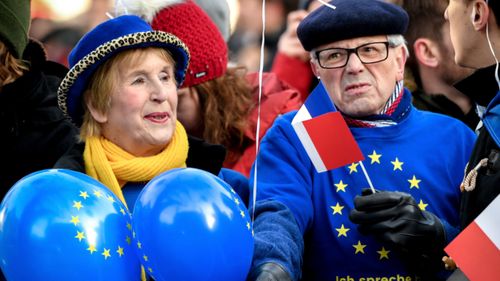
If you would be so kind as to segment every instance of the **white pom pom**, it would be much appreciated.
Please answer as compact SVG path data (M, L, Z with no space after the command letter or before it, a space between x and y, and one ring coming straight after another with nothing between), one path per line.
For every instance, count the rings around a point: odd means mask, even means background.
M128 0L116 0L115 3L115 7L116 15L122 15L126 14L131 15L136 15L142 18L149 23L151 23L155 15L161 10L167 7L177 4L187 2L184 0Z

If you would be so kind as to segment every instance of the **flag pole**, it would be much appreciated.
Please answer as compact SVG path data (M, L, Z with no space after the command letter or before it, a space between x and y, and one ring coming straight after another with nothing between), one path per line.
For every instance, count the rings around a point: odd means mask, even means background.
M362 161L357 162L359 163L365 177L372 192L375 193L376 193L376 192L369 176L362 162Z

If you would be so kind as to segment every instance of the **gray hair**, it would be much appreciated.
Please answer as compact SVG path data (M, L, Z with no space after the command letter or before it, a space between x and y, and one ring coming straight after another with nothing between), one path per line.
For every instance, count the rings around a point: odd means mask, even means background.
M403 45L404 51L405 49L406 58L409 58L409 51L406 40L405 40L404 36L399 34L394 34L396 35L388 35L387 38L388 42L390 47L394 47L398 46Z

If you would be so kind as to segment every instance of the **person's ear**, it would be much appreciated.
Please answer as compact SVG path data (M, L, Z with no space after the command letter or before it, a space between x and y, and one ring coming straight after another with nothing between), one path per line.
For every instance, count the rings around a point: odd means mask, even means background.
M320 66L319 67L318 62L311 58L310 63L311 68L314 75L315 76L319 79L320 79L320 77L318 69Z
M99 123L103 123L107 122L107 114L100 111L96 109L90 101L86 99L85 102L88 110L94 119L95 120Z
M439 64L438 49L436 44L431 40L427 38L418 38L413 45L413 49L416 60L421 64L428 67L437 67Z
M490 14L490 11L488 5L486 1L476 1L472 3L472 6L470 18L471 23L475 30L480 30L485 28L488 22L488 18Z
M408 53L407 55L406 48L402 45L395 47L395 65L393 65L397 68L396 77L396 81L399 81L404 79L405 66L407 58Z

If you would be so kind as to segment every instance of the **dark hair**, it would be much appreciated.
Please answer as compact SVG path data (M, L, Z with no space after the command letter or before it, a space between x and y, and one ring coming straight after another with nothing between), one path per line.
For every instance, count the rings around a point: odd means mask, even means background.
M488 3L488 4L492 10L495 16L497 24L497 26L500 26L500 1L496 0L489 0Z
M431 39L441 45L443 39L442 28L446 21L444 17L444 12L446 9L449 2L448 0L407 0L402 2L402 7L405 9L409 16L409 25L405 37L408 43L410 55L407 64L414 77L416 85L421 88L421 80L418 71L418 64L415 57L413 49L414 42L419 38L423 37Z

